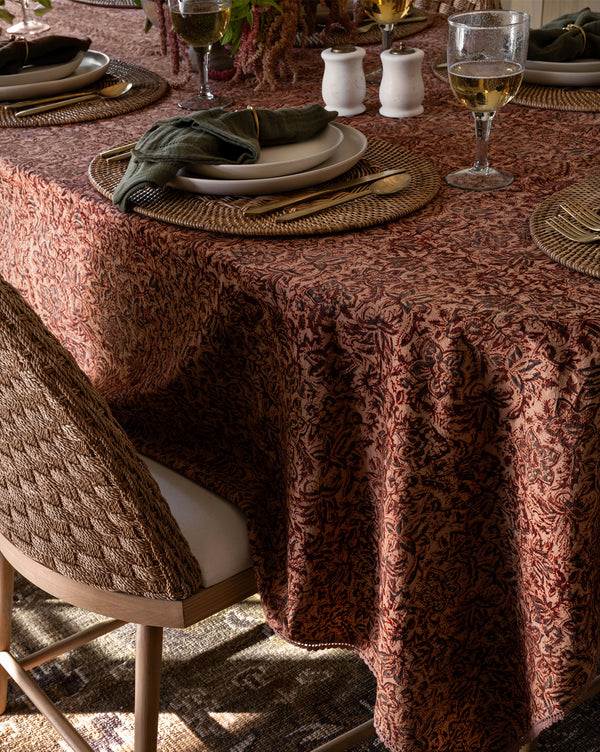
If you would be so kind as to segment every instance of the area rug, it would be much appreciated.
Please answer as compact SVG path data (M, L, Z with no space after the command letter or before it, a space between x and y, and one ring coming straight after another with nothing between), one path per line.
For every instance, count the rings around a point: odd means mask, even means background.
M306 752L372 717L375 689L372 674L355 654L340 650L308 651L289 645L274 635L265 623L258 598L251 598L187 630L165 630L159 750L164 752ZM86 736L96 752L133 752L133 662L135 631L130 624L34 671L36 678L60 708ZM27 653L69 630L68 623L80 628L94 622L94 617L46 595L18 577L15 590L16 605L13 629L13 651ZM0 750L4 752L64 752L70 749L14 685L9 685L8 710L0 719ZM596 696L564 721L543 732L538 752L600 752L600 696ZM374 737L356 747L356 752L386 752L382 744Z

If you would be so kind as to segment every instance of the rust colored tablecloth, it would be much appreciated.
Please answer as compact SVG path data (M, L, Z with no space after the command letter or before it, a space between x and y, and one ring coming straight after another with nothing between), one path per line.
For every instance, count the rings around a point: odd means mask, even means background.
M376 728L388 748L404 752L510 752L569 710L593 677L599 660L600 497L600 282L556 263L535 245L528 228L530 214L545 197L599 171L599 116L508 105L495 117L489 159L517 176L509 189L480 194L444 187L424 209L400 221L362 231L320 237L246 238L188 230L118 211L89 185L86 168L98 152L144 131L155 119L176 114L179 91L143 111L90 124L0 131L0 272L19 288L76 357L141 449L232 499L247 512L263 603L272 627L289 640L317 646L346 645L359 652L378 678ZM365 114L343 121L432 160L441 175L473 162L473 119L429 69L446 43L444 18L410 42L425 51L425 112L419 117L396 121L378 115L377 88L369 87ZM161 57L156 32L144 33L141 13L56 1L50 19L54 32L95 33L91 47L170 76L169 59ZM322 65L319 50L297 50L298 81L274 91L255 92L249 84L214 83L214 90L231 92L236 106L300 106L320 99ZM376 68L378 49L369 48L364 68Z

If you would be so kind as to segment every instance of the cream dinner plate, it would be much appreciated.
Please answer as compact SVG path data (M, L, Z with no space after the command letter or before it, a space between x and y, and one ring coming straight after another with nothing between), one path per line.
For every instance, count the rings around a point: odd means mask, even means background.
M80 51L69 61L60 64L36 66L34 65L26 67L17 73L8 75L0 75L0 85L5 86L15 86L50 81L55 81L64 78L74 72L81 62L84 56L84 51Z
M565 62L539 61L527 61L524 73L524 81L528 83L559 86L594 86L600 84L600 60L588 59Z
M267 178L232 180L223 180L192 176L187 170L181 170L176 178L169 182L169 186L180 190L202 194L223 195L257 195L283 192L312 186L332 179L348 170L357 163L367 147L367 138L360 132L346 124L330 124L342 132L342 142L328 159L314 167L298 173Z
M102 77L110 62L110 58L103 53L89 50L83 56L80 63L71 74L56 80L51 80L0 87L0 99L11 101L41 97L72 91L90 84Z
M235 180L268 178L297 173L307 170L323 162L331 156L342 142L343 134L341 130L333 124L329 124L321 133L314 137L300 142L267 147L263 148L257 161L251 164L187 165L187 173L213 178Z

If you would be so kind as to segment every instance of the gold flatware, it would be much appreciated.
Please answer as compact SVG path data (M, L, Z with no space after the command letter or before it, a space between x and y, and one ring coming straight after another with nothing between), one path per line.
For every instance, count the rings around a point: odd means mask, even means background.
M411 181L411 177L407 172L382 178L373 183L367 188L358 192L352 193L345 193L339 196L319 202L306 207L275 217L273 221L280 222L287 222L302 217L307 216L331 207L372 195L386 195L398 192L408 186Z
M120 161L123 161L131 158L133 154L133 149L132 149L135 145L134 143L128 150L117 153L106 158L106 162L110 164Z
M57 109L93 99L97 97L112 99L122 96L132 88L133 84L129 82L121 82L82 96L68 97L58 101L19 111L15 113L15 117L24 117Z
M565 217L556 216L546 219L546 223L553 229L565 238L578 243L590 243L600 241L600 233L590 231L583 229Z
M307 191L280 199L273 200L263 204L242 209L245 216L258 216L320 196L335 192L359 185L373 182L382 178L407 172L402 168L394 168L352 179L336 184L326 186L315 190Z
M99 156L109 162L114 160L110 159L117 156L121 158L125 158L125 154L130 157L131 150L137 143L138 138L122 144L118 146L112 148L103 152Z
M90 89L88 90L84 90L68 92L64 92L60 94L42 98L25 100L14 102L7 102L2 105L3 110L16 109L43 104L49 102L62 101L69 97L74 98L96 93L96 89Z
M587 229L595 231L600 231L600 215L578 202L573 201L567 204L561 204L561 208Z

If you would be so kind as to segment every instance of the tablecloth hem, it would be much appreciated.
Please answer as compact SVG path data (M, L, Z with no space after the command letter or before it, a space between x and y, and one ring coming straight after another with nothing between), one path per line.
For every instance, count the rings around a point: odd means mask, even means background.
M573 709L593 696L587 697L586 696L590 688L597 677L592 677L584 686L581 691L577 693L576 697L569 702L563 709L539 721L532 725L527 733L521 737L514 748L511 748L510 752L517 752L524 745L535 740L544 730L565 719Z

